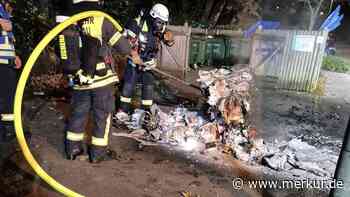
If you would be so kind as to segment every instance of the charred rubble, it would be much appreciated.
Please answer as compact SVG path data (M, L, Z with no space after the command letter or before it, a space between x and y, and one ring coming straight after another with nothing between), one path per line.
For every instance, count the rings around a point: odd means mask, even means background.
M295 137L288 142L265 142L261 139L257 138L257 130L252 119L256 118L255 108L255 80L253 72L248 66L238 65L229 70L227 69L217 69L206 71L199 71L199 77L197 81L199 82L202 94L206 102L205 107L196 110L182 106L178 106L169 110L168 108L153 106L151 112L146 112L137 108L132 116L132 120L126 125L133 133L123 136L140 139L148 144L158 144L163 143L175 145L187 151L203 151L209 149L215 149L228 154L232 154L237 159L253 164L259 163L277 171L287 171L294 175L310 173L320 176L331 177L336 165L334 156L336 154L327 150L320 150ZM31 78L30 85L34 91L52 92L63 91L67 89L67 82L61 74L54 72L50 72L47 74L36 75ZM315 153L311 156L305 157L310 150Z
M255 86L254 85L254 79L252 70L247 66L235 66L231 70L221 69L216 69L208 71L199 71L199 77L198 81L201 86L202 92L207 101L207 107L201 111L191 111L183 106L179 106L170 112L165 112L156 106L154 106L150 113L140 110L136 110L128 127L133 130L144 128L153 136L153 140L178 145L188 150L201 150L216 147L226 153L232 154L239 159L248 162L260 162L264 154L264 144L262 139L256 139L256 130L251 124L250 118ZM155 126L154 122L157 122Z

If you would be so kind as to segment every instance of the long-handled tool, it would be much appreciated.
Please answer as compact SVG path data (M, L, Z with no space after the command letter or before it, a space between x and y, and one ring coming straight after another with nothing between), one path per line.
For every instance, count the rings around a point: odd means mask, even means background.
M202 89L198 86L194 84L187 82L172 75L160 70L156 68L153 68L152 71L156 74L162 75L163 76L168 79L174 80L175 81L180 82L180 83L185 85L188 86L195 88L199 90L200 90Z

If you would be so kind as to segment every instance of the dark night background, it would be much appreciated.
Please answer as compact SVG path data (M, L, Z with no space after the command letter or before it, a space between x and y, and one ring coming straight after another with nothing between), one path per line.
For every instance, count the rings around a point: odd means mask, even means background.
M309 22L309 10L305 0L293 1L295 0L210 0L157 0L106 0L104 6L104 10L121 22L124 25L130 16L136 15L137 11L142 7L150 8L153 4L158 2L163 3L169 7L171 16L170 23L176 25L183 25L187 20L193 27L203 27L216 28L224 25L233 29L239 29L243 30L254 24L259 19L280 21L283 29L294 29L307 30ZM47 32L54 27L55 6L65 1L47 0L11 0L16 7L14 15L15 31L18 50L25 60L36 45ZM342 11L345 15L342 25L335 32L337 44L344 45L348 44L350 41L348 37L349 33L350 7L348 1L338 0L331 6L334 10L337 4L342 4ZM330 1L324 0L321 11L325 14L319 14L316 18L314 29L317 29L321 23L330 12ZM319 0L311 0L315 5Z

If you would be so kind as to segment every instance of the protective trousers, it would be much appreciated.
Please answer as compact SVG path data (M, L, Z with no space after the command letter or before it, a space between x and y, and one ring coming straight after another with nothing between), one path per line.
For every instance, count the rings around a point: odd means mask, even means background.
M69 121L67 127L67 133L66 140L67 138L66 151L69 153L75 149L81 148L84 138L84 134L86 126L86 122L90 113L92 122L93 120L94 127L92 131L91 150L90 154L95 155L102 154L105 147L107 147L109 139L109 134L111 126L111 114L114 110L114 103L113 86L107 86L101 88L89 90L77 91L73 91L72 104L72 113Z
M14 135L13 114L14 99L17 83L17 73L15 69L13 64L0 64L0 99L0 112L1 116L0 125L0 141L1 141L6 138L6 136L10 135Z
M131 99L137 82L141 82L142 86L142 100L141 104L143 109L148 110L153 104L154 78L153 74L149 71L143 71L136 67L130 64L128 64L125 71L124 76L124 83L121 96L120 99L121 106L121 110L127 113L131 112L130 111L130 107L132 99Z

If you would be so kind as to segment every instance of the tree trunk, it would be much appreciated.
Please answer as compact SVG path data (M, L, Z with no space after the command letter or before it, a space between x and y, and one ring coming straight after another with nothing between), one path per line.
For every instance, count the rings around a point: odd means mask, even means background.
M202 16L201 21L207 21L211 13L211 11L213 8L215 0L207 0L206 3L203 15Z
M308 2L310 13L310 20L308 30L310 31L314 30L315 25L321 8L324 0L319 0L319 2L317 2L317 4L315 8L312 7L312 5L311 0L308 0Z
M221 0L223 1L219 1L213 9L211 13L210 19L209 21L210 25L209 23L209 28L212 28L216 26L218 22L218 20L220 17L226 5L226 0Z
M310 20L308 30L311 31L313 30L315 25L316 19L315 14L314 14L310 16Z

